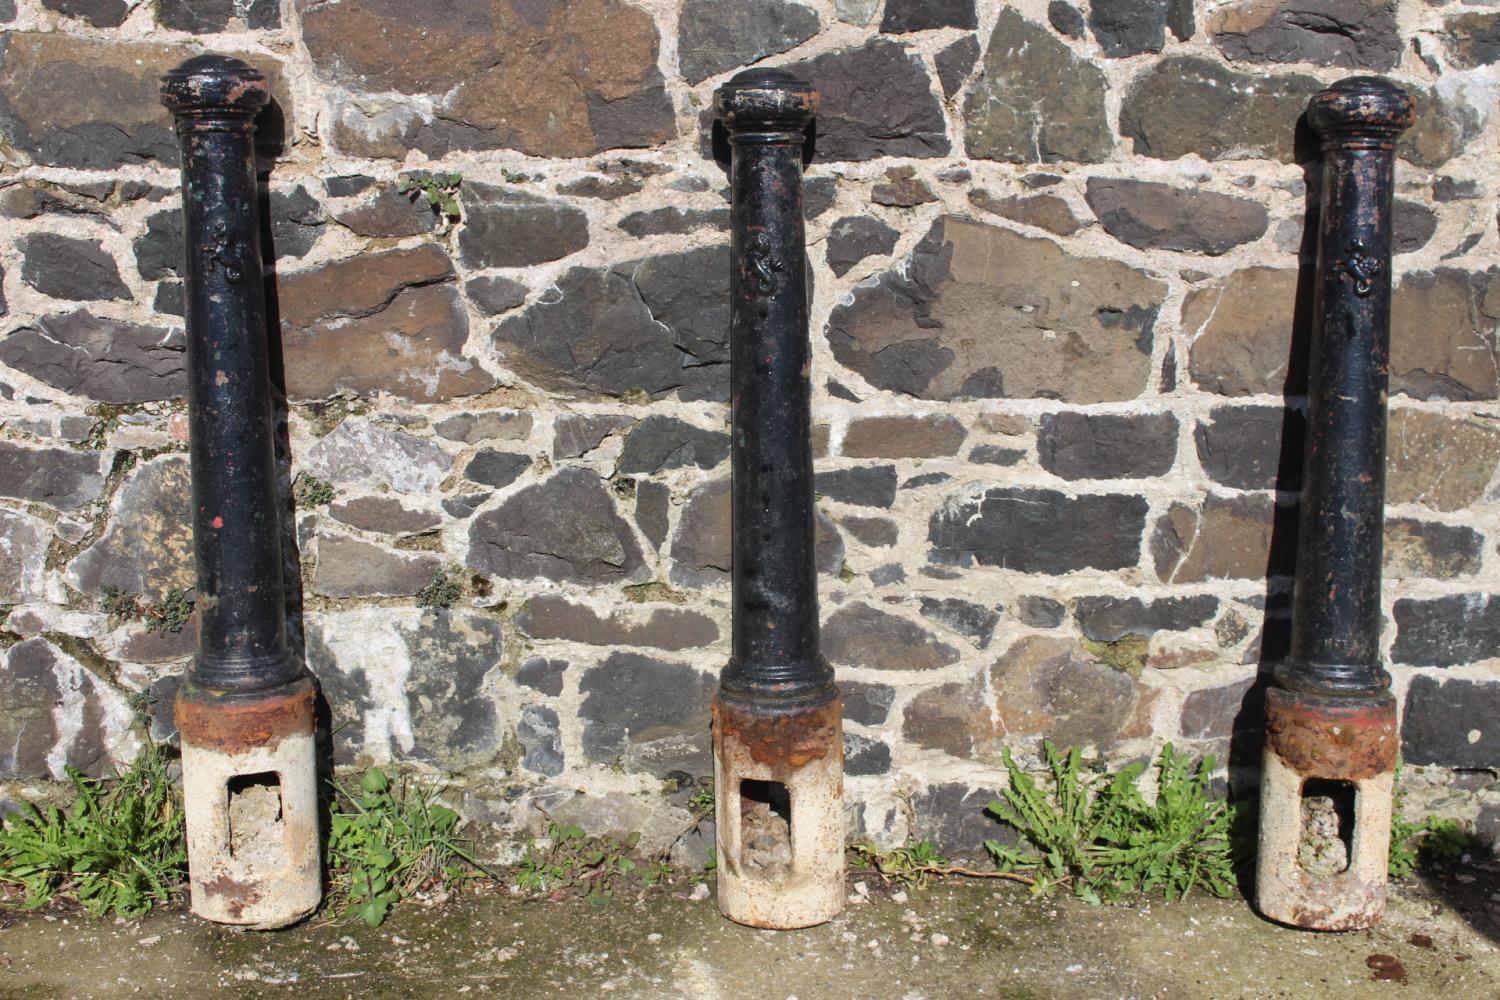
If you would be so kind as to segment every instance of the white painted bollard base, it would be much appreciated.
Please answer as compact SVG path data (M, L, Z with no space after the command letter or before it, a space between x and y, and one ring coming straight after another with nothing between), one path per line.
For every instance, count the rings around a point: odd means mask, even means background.
M843 812L843 753L840 716L841 704L836 701L826 719L816 741L822 744L822 754L809 760L756 760L753 750L733 733L723 732L720 704L715 705L715 772L718 905L722 914L735 922L762 928L791 929L823 924L841 913L845 902L845 826ZM790 856L771 864L757 863L753 819L742 804L742 783L748 781L773 782L785 786L790 802Z
M1338 931L1368 928L1377 924L1384 915L1394 775L1390 772L1351 782L1355 788L1353 836L1346 870L1326 876L1306 871L1298 859L1303 836L1302 790L1303 778L1268 748L1264 756L1256 881L1256 907L1266 918L1305 929Z
M235 753L193 746L183 740L182 759L192 912L207 920L259 929L280 928L304 918L318 906L322 893L314 734L309 732L285 735L274 746L258 747ZM253 797L231 809L231 788L237 778L274 773L280 785L255 787L240 794Z

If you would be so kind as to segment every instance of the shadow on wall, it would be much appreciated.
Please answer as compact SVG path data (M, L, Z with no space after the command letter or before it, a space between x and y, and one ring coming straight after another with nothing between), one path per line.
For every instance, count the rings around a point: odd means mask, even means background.
M1320 214L1321 156L1318 138L1309 125L1305 113L1297 119L1294 146L1297 162L1303 168L1305 191L1304 228L1298 252L1298 269L1290 353L1282 389L1283 412L1278 461L1274 484L1276 498L1265 577L1264 603L1256 678L1243 697L1232 724L1228 764L1231 799L1243 810L1257 811L1264 739L1265 692L1275 666L1289 654L1291 635L1291 602L1297 562L1298 506L1303 475L1307 380L1313 321L1317 242Z

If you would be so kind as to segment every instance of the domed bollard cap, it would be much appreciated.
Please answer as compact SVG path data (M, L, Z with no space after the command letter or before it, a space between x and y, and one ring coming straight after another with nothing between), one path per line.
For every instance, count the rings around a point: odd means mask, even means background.
M1338 144L1351 140L1364 140L1382 144L1394 143L1397 136L1413 124L1416 110L1415 101L1410 95L1390 81L1380 77L1358 76L1343 79L1315 95L1308 105L1308 123L1328 143Z
M212 112L222 114L253 116L270 102L270 88L265 75L240 59L219 54L204 54L191 58L161 77L160 94L162 103L176 115Z
M744 70L719 87L715 94L715 108L718 119L731 129L761 126L783 128L800 128L814 117L818 108L818 93L812 86L784 69L774 68Z

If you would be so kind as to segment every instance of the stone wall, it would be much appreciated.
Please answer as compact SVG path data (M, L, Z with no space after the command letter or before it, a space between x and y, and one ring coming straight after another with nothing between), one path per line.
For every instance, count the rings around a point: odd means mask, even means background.
M682 824L689 783L710 773L706 708L728 648L727 188L706 141L713 87L758 59L791 66L821 88L825 108L807 184L824 641L845 689L851 822L886 841L924 834L957 851L977 848L1002 744L1033 754L1042 735L1123 761L1166 742L1255 764L1257 677L1286 647L1308 313L1304 104L1320 86L1350 72L1388 72L1418 95L1420 119L1399 149L1385 638L1422 801L1499 827L1500 712L1500 284L1494 175L1500 16L1487 7L1373 0L1021 0L572 0L0 0L4 324L0 326L0 770L7 795L35 794L71 764L96 772L133 752L131 697L155 694L158 737L192 638L108 616L106 594L153 601L190 584L175 140L156 96L156 75L203 48L239 53L271 75L277 104L262 126L285 426L294 633L331 703L337 761L400 761L451 780L474 817L534 829L548 815L647 831L658 842ZM431 170L462 174L456 224L396 191L398 178Z

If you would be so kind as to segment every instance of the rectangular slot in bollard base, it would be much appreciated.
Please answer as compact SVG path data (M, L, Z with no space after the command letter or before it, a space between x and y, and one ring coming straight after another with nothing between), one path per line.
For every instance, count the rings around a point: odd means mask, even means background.
M204 919L256 929L274 929L292 924L311 913L321 900L322 889L312 685L303 680L294 692L227 706L203 692L185 688L177 701L177 718L182 737L183 782L192 911Z
M1360 699L1318 697L1273 688L1267 692L1267 734L1263 765L1255 905L1268 919L1304 929L1341 931L1372 927L1384 914L1397 735L1395 699L1390 694Z
M845 848L841 698L831 704L771 714L760 708L752 712L717 699L713 705L719 909L734 922L762 928L791 929L822 924L837 916L844 906Z

